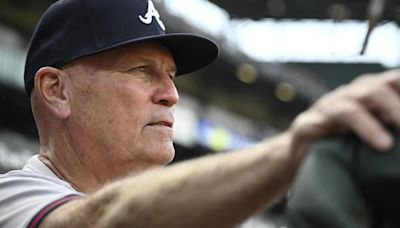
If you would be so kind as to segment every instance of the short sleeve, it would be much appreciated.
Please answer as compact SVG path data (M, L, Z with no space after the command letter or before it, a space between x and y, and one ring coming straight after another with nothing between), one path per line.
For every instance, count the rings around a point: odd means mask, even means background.
M46 215L59 206L84 195L76 191L63 181L53 178L38 174L21 171L13 171L0 176L0 227L5 228L28 227L37 227Z

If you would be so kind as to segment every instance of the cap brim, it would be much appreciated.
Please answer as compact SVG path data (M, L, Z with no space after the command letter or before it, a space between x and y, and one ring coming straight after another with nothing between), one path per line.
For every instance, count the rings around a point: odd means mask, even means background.
M219 48L215 42L205 37L198 35L186 33L172 33L163 35L149 36L137 39L125 40L106 47L89 52L77 57L75 57L65 62L69 62L74 59L85 56L91 55L125 45L148 41L154 41L159 42L168 48L173 56L177 69L177 76L193 72L209 65L217 59L219 52ZM55 65L64 65L65 63Z
M177 75L186 74L197 70L209 65L210 64L215 61L218 56L219 52L218 46L211 40L207 38L201 36L189 34L168 34L159 38L159 41L168 48L171 52L174 58L177 68Z

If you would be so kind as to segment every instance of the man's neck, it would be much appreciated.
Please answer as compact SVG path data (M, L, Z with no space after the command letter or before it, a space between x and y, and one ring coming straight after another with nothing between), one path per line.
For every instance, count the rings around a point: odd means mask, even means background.
M87 193L93 192L102 186L97 179L85 169L81 167L77 163L71 164L71 161L67 161L59 158L56 156L50 156L49 153L44 152L41 150L38 157L40 161L50 169L56 176L62 180L67 182L76 190L80 192Z

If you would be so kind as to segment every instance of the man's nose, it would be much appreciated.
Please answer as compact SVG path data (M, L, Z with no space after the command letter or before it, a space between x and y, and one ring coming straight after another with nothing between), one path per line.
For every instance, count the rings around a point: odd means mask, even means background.
M158 87L154 96L153 101L155 103L164 105L170 107L174 106L179 100L179 95L175 85L173 81L168 77L167 79L162 80L162 81Z

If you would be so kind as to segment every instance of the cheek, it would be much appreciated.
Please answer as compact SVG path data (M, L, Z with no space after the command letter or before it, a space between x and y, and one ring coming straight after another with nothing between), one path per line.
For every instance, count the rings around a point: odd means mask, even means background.
M99 134L109 134L109 137L113 138L113 136L123 137L129 133L130 137L138 131L145 121L146 103L145 98L143 94L130 92L126 86L118 87L110 83L108 86L94 85L90 88L92 90L81 90L74 98L72 104L74 112L73 115L77 118L79 118L83 128L91 129Z
M149 103L149 99L148 92L146 92L146 88L144 88L137 86L132 86L134 83L127 81L121 81L116 82L115 80L102 87L106 87L101 95L97 95L102 99L93 98L99 103L100 108L105 112L109 113L108 117L110 122L118 121L123 123L120 124L135 122L139 121L142 117L146 111L147 106Z
M147 119L150 115L150 111L148 106L148 102L145 96L137 93L135 94L124 93L120 91L116 94L105 103L104 110L107 113L105 117L107 124L107 129L112 130L113 134L125 140L131 140L139 136L143 130L143 127L147 124Z

